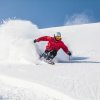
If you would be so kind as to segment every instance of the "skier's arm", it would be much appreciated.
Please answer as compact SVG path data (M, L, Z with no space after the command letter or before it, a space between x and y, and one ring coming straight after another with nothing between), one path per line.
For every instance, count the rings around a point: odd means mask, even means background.
M67 55L69 51L69 50L67 46L62 42L62 46L61 46L63 50Z
M35 40L38 42L43 41L50 41L51 37L49 36L44 36L42 37L41 37Z
M67 46L62 42L62 48L65 53L70 56L73 54L69 51L69 50Z

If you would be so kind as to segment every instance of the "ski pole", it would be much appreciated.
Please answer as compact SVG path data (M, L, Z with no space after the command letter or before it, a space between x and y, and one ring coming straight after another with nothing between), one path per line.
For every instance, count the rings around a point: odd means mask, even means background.
M69 63L71 63L71 59L69 55Z

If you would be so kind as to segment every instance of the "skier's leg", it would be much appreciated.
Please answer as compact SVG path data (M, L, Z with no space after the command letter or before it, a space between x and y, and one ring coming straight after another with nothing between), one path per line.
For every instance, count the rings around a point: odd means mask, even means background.
M41 59L42 57L46 59L48 56L49 52L50 51L46 50L45 51L40 57Z
M48 53L48 55L47 60L51 60L57 55L57 51L55 50L54 50Z

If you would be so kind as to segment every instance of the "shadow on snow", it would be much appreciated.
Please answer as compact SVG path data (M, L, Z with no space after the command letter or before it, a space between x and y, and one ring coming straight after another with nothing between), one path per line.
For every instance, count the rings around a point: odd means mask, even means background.
M100 61L91 61L87 60L90 58L88 57L72 57L70 61L63 61L59 60L58 63L100 63Z

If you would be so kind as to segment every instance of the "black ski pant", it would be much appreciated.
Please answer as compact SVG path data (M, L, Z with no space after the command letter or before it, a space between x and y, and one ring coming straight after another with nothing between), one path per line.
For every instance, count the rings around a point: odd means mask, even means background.
M41 57L43 57L47 60L51 60L52 59L57 55L57 51L56 50L48 51L50 50L45 50L45 51L42 55Z

